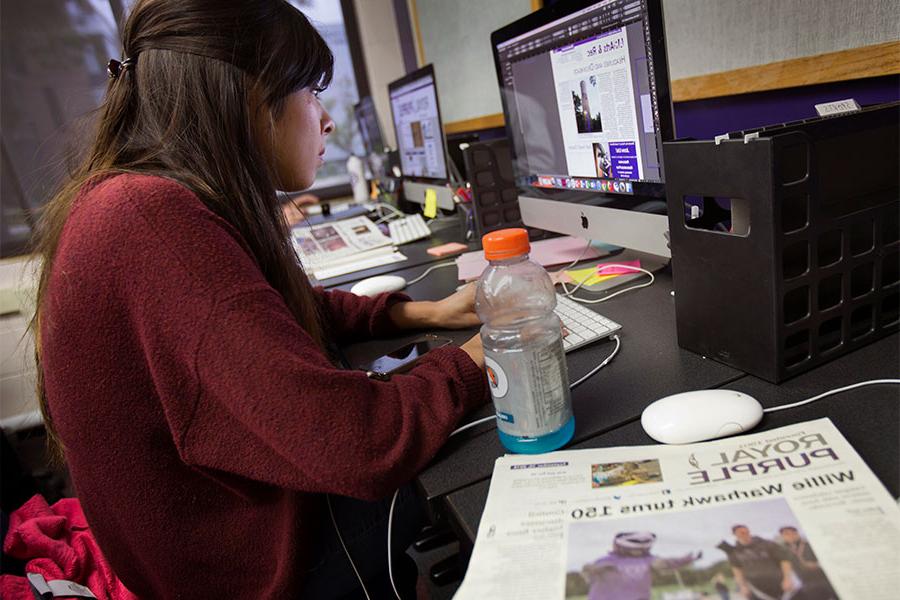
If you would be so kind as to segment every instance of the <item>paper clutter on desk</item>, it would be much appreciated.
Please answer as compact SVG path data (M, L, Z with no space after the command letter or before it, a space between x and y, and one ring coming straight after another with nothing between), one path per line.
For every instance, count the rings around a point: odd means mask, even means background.
M538 241L531 244L530 259L543 266L571 263L576 260L586 260L598 257L602 254L595 249L588 246L588 240L568 236ZM487 266L487 262L483 256L483 251L467 252L456 259L459 280L467 281L478 278Z

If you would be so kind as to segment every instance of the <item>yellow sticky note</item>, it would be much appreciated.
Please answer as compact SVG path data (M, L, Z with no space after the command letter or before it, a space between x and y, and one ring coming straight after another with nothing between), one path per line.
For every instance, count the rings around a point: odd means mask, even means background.
M566 273L576 284L581 283L585 286L589 287L617 276L616 274L608 275L598 275L597 272L596 265L588 268L583 269L566 271Z
M437 215L437 195L435 190L431 188L427 188L425 192L425 202L423 210L423 215L428 218L435 218Z

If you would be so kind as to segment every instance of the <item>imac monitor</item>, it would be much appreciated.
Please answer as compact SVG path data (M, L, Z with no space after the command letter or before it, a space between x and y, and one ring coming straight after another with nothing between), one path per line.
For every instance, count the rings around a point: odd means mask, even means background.
M354 114L358 126L365 151L367 155L382 155L385 151L385 145L378 119L374 103L370 96L365 96L358 103L354 105Z
M449 181L446 146L441 121L435 77L433 67L427 65L389 84L388 90L403 182L404 194L407 200L423 204L430 189L437 197L438 206L450 210L455 207L450 190L446 185Z
M662 142L674 138L674 131L660 0L581 0L547 6L493 33L491 39L523 219L526 224L668 257L667 230Z

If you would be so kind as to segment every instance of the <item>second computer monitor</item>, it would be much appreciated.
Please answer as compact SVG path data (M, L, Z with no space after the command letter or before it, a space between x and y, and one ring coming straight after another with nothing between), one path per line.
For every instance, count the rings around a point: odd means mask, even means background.
M366 154L370 156L383 154L385 151L385 144L374 103L371 96L364 96L358 103L354 105L354 113Z
M432 65L427 65L389 84L388 88L394 128L403 179L404 195L411 202L424 203L431 192L436 196L438 206L447 209L454 209L452 194L447 186L449 175L444 135L442 126L434 71Z
M664 172L662 142L673 138L674 132L660 0L585 0L556 4L533 13L493 33L492 43L523 216L526 224L667 256Z

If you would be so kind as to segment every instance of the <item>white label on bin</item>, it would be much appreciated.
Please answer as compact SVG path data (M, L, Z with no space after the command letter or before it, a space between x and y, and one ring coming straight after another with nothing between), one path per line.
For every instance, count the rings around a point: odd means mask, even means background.
M826 116L854 112L860 110L860 106L853 98L819 104L814 105L819 116Z

